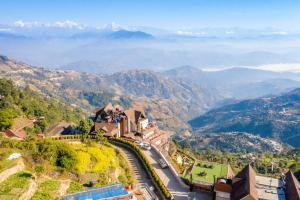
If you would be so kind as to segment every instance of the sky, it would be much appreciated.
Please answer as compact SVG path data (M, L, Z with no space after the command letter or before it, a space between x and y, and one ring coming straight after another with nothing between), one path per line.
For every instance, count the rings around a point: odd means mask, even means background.
M0 0L0 24L12 24L18 21L46 23L54 23L58 21L68 20L73 21L86 26L101 26L113 22L127 26L140 26L153 27L170 30L187 29L193 29L209 27L227 27L250 28L261 29L269 27L286 30L291 30L300 29L300 0L147 0L53 0L49 1L37 0Z

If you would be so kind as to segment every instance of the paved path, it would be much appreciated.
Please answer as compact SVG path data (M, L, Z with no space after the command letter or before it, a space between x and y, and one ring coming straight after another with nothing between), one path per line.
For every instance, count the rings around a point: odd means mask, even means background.
M183 187L178 181L176 177L174 175L169 168L162 169L157 161L162 158L160 156L155 150L151 149L150 151L144 150L143 153L147 156L149 161L152 165L154 169L171 193L175 198L177 200L185 200L190 199L189 197L191 194L188 189ZM204 192L196 192L196 198L193 198L193 200L212 200L213 198L211 194Z

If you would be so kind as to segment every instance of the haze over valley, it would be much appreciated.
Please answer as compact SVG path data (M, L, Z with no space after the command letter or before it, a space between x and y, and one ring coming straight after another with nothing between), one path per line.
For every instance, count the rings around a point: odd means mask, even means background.
M43 1L33 0L12 0L1 2L0 11L0 200L97 200L102 199L131 200L300 200L300 1L283 0L163 0L140 1L134 0L99 0L95 1L75 0Z

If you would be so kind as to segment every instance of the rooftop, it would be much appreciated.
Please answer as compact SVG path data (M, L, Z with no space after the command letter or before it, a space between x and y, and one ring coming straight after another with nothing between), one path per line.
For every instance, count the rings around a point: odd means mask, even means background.
M282 188L284 184L282 180L269 177L257 176L256 177L256 187L259 199L264 199L281 200L285 200L285 194L283 188Z

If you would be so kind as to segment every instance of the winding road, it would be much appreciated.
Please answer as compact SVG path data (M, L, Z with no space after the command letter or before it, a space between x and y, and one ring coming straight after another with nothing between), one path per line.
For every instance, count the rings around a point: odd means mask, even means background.
M201 191L193 192L189 192L189 189L180 184L178 180L172 172L170 168L168 168L162 169L157 161L162 158L152 147L152 149L148 151L143 149L143 153L147 156L149 161L152 165L154 169L173 196L174 196L175 200L185 200L189 199L196 200L212 200L213 198L212 194L205 192L199 192Z
M173 174L170 168L162 169L157 161L162 158L153 148L150 150L142 150L147 157L149 161L152 165L154 169L165 185L171 193L174 196L175 200L212 200L213 197L211 193L196 191L198 192L190 192L188 187L179 182L178 177ZM148 176L140 161L133 152L124 147L117 145L119 146L114 146L122 151L125 155L131 166L132 167L139 185L145 183L151 186L152 184L151 180Z

